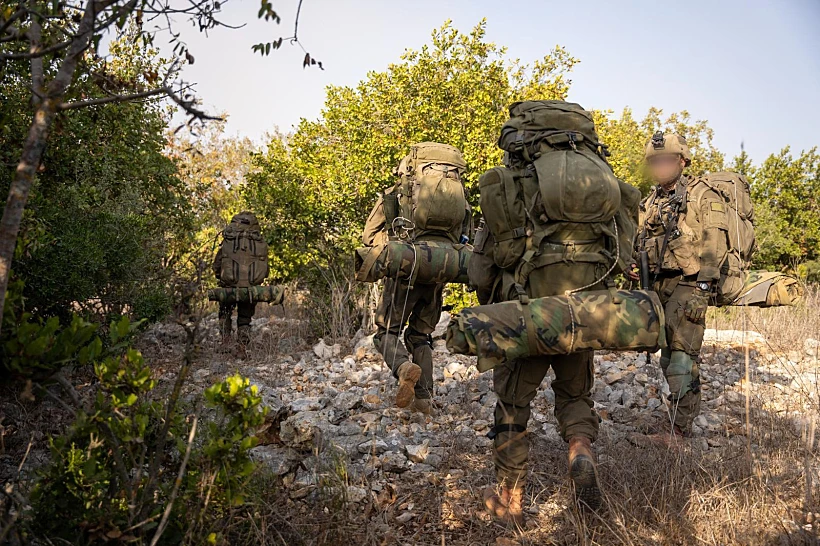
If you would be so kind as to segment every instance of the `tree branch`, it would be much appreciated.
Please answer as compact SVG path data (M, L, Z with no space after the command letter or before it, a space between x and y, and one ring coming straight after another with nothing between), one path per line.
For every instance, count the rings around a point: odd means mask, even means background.
M29 52L11 53L0 53L0 59L15 60L26 59L30 59L34 60L66 48L71 44L71 39L67 39L64 41L42 49L33 45L34 37L32 36L34 24L28 34L32 43L32 45ZM37 41L39 41L39 30L37 36Z
M142 92L124 95L114 95L107 97L62 103L58 108L59 111L69 110L99 105L115 102L126 102L163 94L170 95L171 91L167 87L162 87Z
M31 74L33 95L32 100L35 106L39 105L42 99L44 84L44 73L43 62L41 56L33 56L31 59ZM41 24L37 17L31 16L31 26L28 32L30 43L30 53L36 55L41 46L41 39L42 31ZM34 8L34 0L30 0L30 6Z
M26 8L21 7L10 16L8 20L0 24L0 34L2 34L18 19L22 17L26 12Z

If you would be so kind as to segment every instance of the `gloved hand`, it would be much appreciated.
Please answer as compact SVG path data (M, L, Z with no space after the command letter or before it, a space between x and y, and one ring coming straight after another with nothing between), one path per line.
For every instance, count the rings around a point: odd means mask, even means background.
M684 309L685 316L692 322L699 322L705 319L706 313L708 308L710 293L699 289L695 289L690 299L686 303Z

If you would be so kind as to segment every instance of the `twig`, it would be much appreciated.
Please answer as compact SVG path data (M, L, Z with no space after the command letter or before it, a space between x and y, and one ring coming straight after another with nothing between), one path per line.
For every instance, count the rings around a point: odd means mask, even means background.
M171 95L170 89L163 87L126 95L114 95L106 97L70 102L61 104L58 109L62 111L87 107L105 104L113 102L125 102L163 94Z
M195 434L197 425L197 417L194 416L192 427L190 432L185 454L183 459L171 494L163 516L152 540L149 546L156 546L166 526L180 487L190 455L191 449Z

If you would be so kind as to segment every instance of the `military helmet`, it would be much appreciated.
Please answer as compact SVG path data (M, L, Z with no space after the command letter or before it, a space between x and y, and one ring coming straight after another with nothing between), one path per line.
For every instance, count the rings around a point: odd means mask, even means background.
M692 156L686 140L683 136L673 133L665 134L661 131L657 131L646 145L645 154L645 160L657 155L672 154L679 154L684 158L686 166L691 165Z

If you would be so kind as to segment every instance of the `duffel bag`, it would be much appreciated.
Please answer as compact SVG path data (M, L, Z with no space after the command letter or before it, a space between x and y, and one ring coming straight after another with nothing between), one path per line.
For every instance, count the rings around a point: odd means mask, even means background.
M505 362L522 357L541 355L561 355L590 350L637 351L655 351L666 346L663 307L656 293L649 291L601 290L532 299L516 300L464 309L450 320L446 336L447 348L454 353L478 356L477 369L483 372Z

